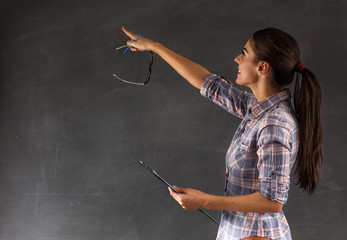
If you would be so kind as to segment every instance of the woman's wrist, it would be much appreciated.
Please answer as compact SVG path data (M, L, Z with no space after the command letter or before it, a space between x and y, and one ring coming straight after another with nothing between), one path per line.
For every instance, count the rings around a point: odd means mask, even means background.
M158 53L159 50L164 47L161 43L153 41L153 42L149 47L149 51L154 51L152 52Z
M204 199L202 203L203 207L203 208L208 209L214 209L215 206L214 201L215 201L217 196L211 195L212 194L207 194L206 198Z

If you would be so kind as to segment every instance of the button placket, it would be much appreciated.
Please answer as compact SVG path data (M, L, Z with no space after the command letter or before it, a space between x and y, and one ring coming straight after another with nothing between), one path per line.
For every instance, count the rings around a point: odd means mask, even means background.
M226 183L225 181L225 187L224 191L226 194L227 188L227 186L229 174L229 170L227 170L226 177L226 181L225 179Z

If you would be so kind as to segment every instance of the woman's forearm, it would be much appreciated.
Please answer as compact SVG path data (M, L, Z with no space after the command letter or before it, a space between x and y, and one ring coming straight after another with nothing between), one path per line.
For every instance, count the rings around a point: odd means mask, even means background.
M233 211L244 212L255 212L259 213L280 212L283 205L277 202L263 196L259 193L254 193L249 195L235 196L220 196L210 195L205 202L205 208L210 209L216 209Z
M172 51L161 44L160 43L156 43L153 48L153 51L157 53L160 56L180 74L184 78L192 85L197 88L200 89L205 80L211 73L207 69L196 63Z
M243 212L270 213L268 212L281 212L283 205L277 202L263 196L258 192L252 194L239 196L217 196L205 193L201 191L195 189L187 188L181 188L173 186L179 194L173 191L169 188L170 193L173 198L186 210L193 209L198 209L202 208L234 211Z

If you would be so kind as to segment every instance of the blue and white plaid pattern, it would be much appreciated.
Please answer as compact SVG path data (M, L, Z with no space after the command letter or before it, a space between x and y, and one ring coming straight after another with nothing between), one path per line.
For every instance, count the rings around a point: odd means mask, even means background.
M218 75L213 74L206 79L201 89L201 94L234 115L243 119L236 132L226 155L226 175L225 196L233 196L246 195L258 192L268 198L283 204L287 201L290 182L290 173L296 158L299 144L298 125L295 113L292 107L290 90L286 89L258 103L253 94L241 91L233 86L233 84ZM217 237L218 240L240 239L252 236L259 236L276 240L281 239L291 239L290 229L283 212L275 213L256 213L228 211L224 210L222 216Z

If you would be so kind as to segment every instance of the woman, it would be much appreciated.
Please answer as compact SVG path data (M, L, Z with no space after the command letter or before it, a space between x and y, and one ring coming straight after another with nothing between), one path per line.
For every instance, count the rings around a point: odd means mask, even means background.
M241 54L235 58L239 70L237 76L236 83L250 88L253 94L242 92L227 80L220 76L211 73L203 67L173 52L162 45L144 37L140 37L137 41L130 40L126 43L134 51L144 51L149 50L157 53L193 86L199 89L202 95L208 98L231 113L243 119L236 132L226 156L226 183L224 196L214 196L194 189L174 187L182 194L178 194L169 189L171 196L185 209L196 209L203 208L224 210L218 232L217 239L291 239L291 233L282 209L287 200L290 181L290 172L296 161L296 167L295 171L298 175L298 185L311 194L315 191L322 162L321 146L322 142L322 133L320 118L321 91L316 77L300 60L300 55L298 45L294 38L279 29L269 28L255 32L247 42ZM294 99L295 112L291 104L291 92L285 86L292 82L295 72L299 73L296 80ZM123 27L123 31L133 40L138 36ZM301 84L298 83L301 75Z

